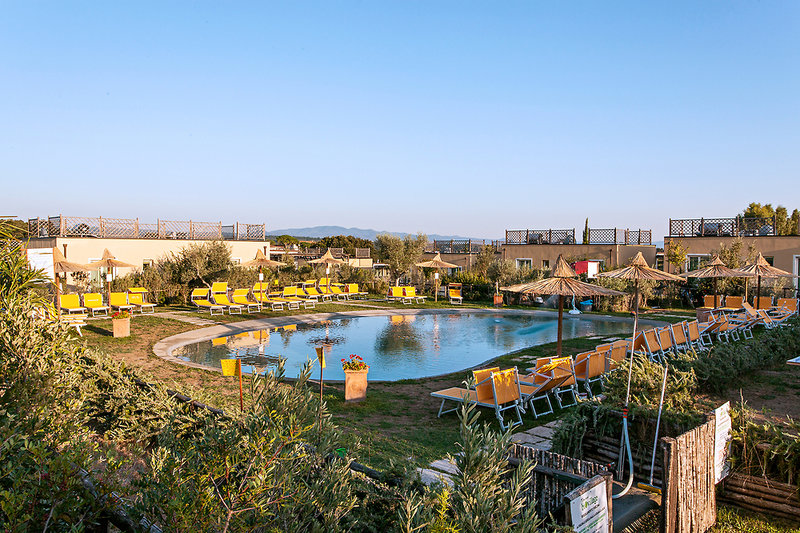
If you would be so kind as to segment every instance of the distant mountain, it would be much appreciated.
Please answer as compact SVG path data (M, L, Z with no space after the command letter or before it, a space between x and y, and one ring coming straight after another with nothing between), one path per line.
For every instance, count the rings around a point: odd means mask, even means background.
M371 229L349 228L338 226L314 226L316 227L276 229L267 232L267 235L290 235L296 237L305 237L317 239L330 236L347 235L370 240L374 240L378 234L383 234L387 233L396 236L403 237L409 234L401 232L380 231ZM469 237L453 236L449 236L434 234L427 234L428 238L432 240L466 239Z

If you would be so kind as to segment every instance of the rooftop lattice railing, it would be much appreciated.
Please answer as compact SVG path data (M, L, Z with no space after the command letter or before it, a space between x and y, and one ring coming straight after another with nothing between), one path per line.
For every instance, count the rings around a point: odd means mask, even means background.
M732 237L740 237L772 236L777 234L775 217L736 217L732 218L710 218L688 219L669 219L669 237L727 236Z
M575 244L575 229L547 229L545 230L506 230L505 244L513 245L514 244Z
M426 246L426 251L443 253L448 254L475 254L480 253L483 248L487 246L491 247L494 251L498 251L498 243L494 241L463 239L451 239L449 240L434 240L429 250Z
M611 244L634 245L648 245L652 244L652 230L633 230L617 228L604 228L598 229L590 227L588 235L588 244Z
M224 225L220 222L175 221L159 220L155 223L140 223L138 219L127 219L96 217L67 217L61 215L54 217L29 219L28 226L31 237L84 237L130 239L178 239L201 240L232 240L265 241L265 224L239 224Z

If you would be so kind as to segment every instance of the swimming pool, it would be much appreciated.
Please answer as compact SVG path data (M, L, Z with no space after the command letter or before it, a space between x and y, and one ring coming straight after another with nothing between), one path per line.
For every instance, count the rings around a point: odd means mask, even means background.
M456 313L435 313L341 317L309 323L298 323L275 327L262 327L176 347L169 354L181 361L219 368L221 358L241 357L244 372L275 365L279 357L286 358L286 376L297 377L307 359L315 357L315 346L324 346L328 363L325 374L327 380L344 380L340 359L358 353L370 366L369 379L391 381L435 376L466 369L503 354L531 346L554 342L557 334L557 319L553 313L464 312ZM630 321L606 317L564 317L563 339L594 335L602 336L630 334Z

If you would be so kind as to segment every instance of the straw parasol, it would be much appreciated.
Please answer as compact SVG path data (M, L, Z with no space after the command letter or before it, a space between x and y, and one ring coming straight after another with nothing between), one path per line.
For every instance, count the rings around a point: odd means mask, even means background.
M765 260L760 252L753 264L748 265L735 270L742 274L751 277L757 277L756 309L759 309L759 302L761 283L761 277L773 278L776 277L796 277L788 272L772 266Z
M110 274L113 268L135 268L135 265L124 262L115 258L108 249L104 249L103 257L98 261L90 263L86 266L93 270L97 270L101 268L106 268ZM107 293L107 302L110 308L110 281L107 277L106 281Z
M328 275L327 283L329 287L331 281L329 277L331 265L339 265L346 264L346 261L339 259L335 258L332 254L330 248L328 248L325 254L322 256L320 258L308 261L309 264L326 264L326 275Z
M562 350L562 329L564 296L576 296L580 297L601 295L614 296L619 296L623 293L597 285L583 282L576 279L577 275L572 267L559 255L552 273L552 276L535 282L515 285L507 287L500 287L504 291L530 294L559 295L558 314L557 356L561 356Z
M242 267L255 267L259 268L259 282L263 281L263 268L276 268L282 266L282 263L268 259L262 250L257 250L257 252L254 259L241 264Z
M709 278L713 279L714 300L714 308L717 308L718 297L717 282L717 278L740 277L753 277L753 274L743 272L739 270L727 267L716 254L713 259L704 267L682 274L681 277L705 278Z
M598 276L610 278L632 280L634 281L634 315L633 334L631 340L631 352L634 350L638 325L639 303L639 291L638 284L640 280L663 281L685 281L682 277L653 268L648 265L641 252L638 252L628 266L607 272L599 273ZM633 353L631 353L629 368L625 403L623 411L623 440L620 446L620 456L623 461L622 455L625 450L622 446L627 446L630 473L628 482L623 491L613 497L617 498L627 492L633 481L633 465L632 454L628 434L628 407L630 399L631 380L633 361Z
M432 260L416 263L415 266L423 268L433 268L437 269L437 275L439 269L444 268L456 268L459 266L442 260L440 253L438 251ZM438 274L435 278L435 301L438 301Z
M59 249L54 247L53 250L54 277L54 282L56 289L56 303L58 315L61 315L60 291L59 280L59 274L63 273L78 272L86 272L92 269L86 265L67 261L65 257Z

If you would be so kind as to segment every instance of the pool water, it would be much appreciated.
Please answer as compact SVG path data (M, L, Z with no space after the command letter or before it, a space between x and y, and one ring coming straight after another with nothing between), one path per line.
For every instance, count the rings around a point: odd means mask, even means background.
M332 319L312 324L299 324L250 331L175 348L172 355L183 360L219 368L221 359L241 357L243 371L249 373L255 368L261 370L275 365L280 357L286 358L286 376L297 377L308 358L316 360L315 347L324 346L327 362L325 379L344 380L340 360L352 354L360 355L370 367L368 379L391 381L435 376L469 368L500 355L527 347L554 342L557 338L557 319L551 314L466 313L450 314L434 313L430 314L375 316ZM563 326L563 339L595 335L629 335L630 326L627 322L592 318L565 316Z

